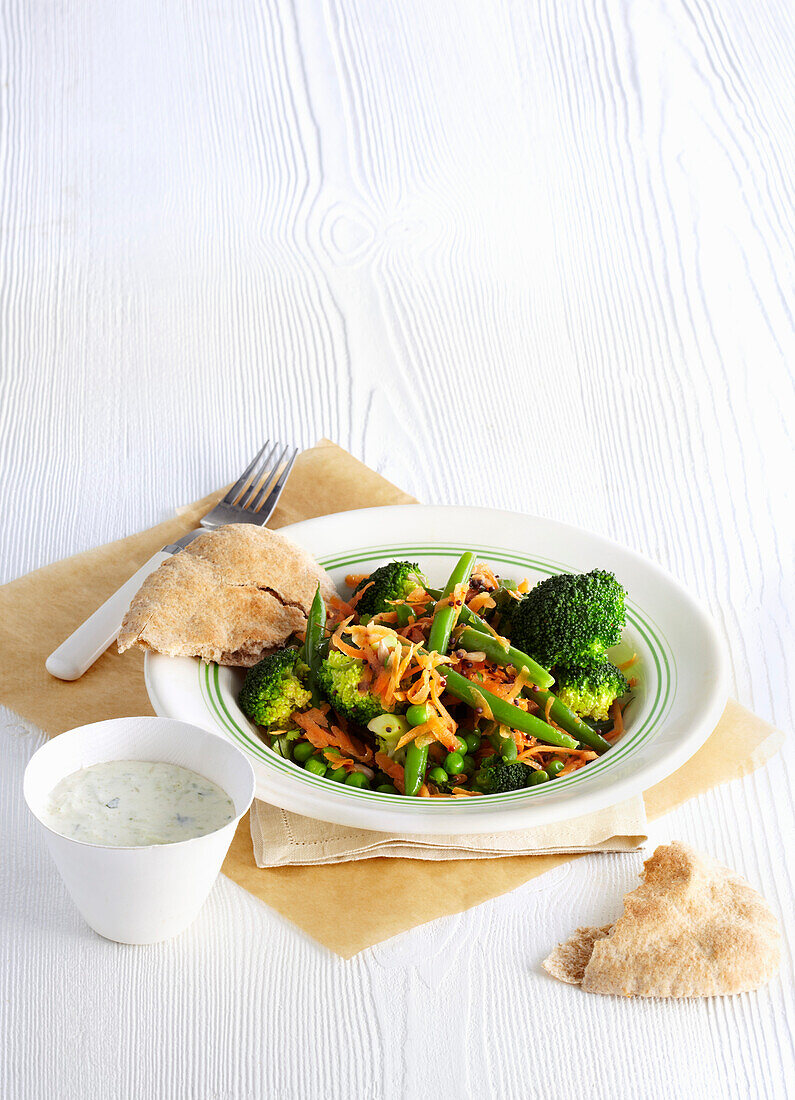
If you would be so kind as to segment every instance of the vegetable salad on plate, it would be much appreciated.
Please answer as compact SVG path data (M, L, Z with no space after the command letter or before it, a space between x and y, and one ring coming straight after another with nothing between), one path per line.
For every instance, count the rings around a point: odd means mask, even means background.
M623 731L622 714L635 682L626 675L635 658L616 668L607 652L619 642L625 621L625 591L612 573L604 571L554 575L533 586L500 578L468 552L462 555L443 590L432 589L416 563L393 561L370 574L345 578L352 591L347 603L335 598L327 609L318 589L308 619L305 635L292 646L269 654L248 671L237 701L245 714L262 729L262 736L276 752L315 775L353 787L410 797L473 797L519 790L564 778L606 752Z

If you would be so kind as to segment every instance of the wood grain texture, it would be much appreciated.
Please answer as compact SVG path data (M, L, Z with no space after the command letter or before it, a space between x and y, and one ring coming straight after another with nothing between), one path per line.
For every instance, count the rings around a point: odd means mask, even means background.
M792 725L793 676L792 325L792 11L784 2L507 0L503 4L262 0L246 5L61 5L5 0L0 3L0 410L2 501L0 580L148 525L229 479L268 434L306 444L326 433L420 499L535 511L601 532L661 562L705 601L727 638L739 700L787 731ZM636 879L640 857L587 858L472 912L416 930L346 963L329 956L229 882L221 880L193 932L161 949L117 949L83 929L23 812L18 781L38 736L7 715L3 738L0 894L2 967L0 1095L14 1097L448 1097L735 1095L778 1098L794 1075L792 958L787 950L781 979L761 995L678 1005L616 1003L551 983L537 967L548 947L578 923L604 922ZM773 767L686 805L660 831L702 847L751 878L792 927L792 746ZM574 1030L582 1040L572 1048L548 1039Z

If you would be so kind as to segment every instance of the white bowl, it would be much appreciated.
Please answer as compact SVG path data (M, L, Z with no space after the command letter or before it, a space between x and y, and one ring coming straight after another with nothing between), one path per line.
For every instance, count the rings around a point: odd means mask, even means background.
M62 734L43 745L28 762L23 783L26 803L45 831L46 842L70 895L90 927L107 939L133 944L147 944L170 938L184 930L197 916L216 879L240 818L250 806L254 795L254 774L248 759L229 740L181 721L148 717L130 717L86 725ZM214 832L174 843L132 847L97 845L59 835L41 819L49 794L62 778L92 764L117 760L136 760L171 763L190 769L219 785L233 801L236 818Z
M180 717L223 734L245 750L255 769L258 797L277 806L322 820L380 831L419 834L483 833L546 824L598 810L640 793L681 766L700 747L715 726L726 703L728 678L726 658L714 625L699 604L665 571L640 555L593 534L549 520L488 509L415 505L367 509L321 517L285 528L283 532L312 552L341 586L347 573L368 572L394 557L418 562L434 585L441 585L463 549L473 549L502 576L535 580L563 571L613 570L628 592L626 631L613 656L619 662L636 651L640 658L632 673L640 679L626 714L626 733L606 755L568 777L511 794L463 799L413 799L358 790L318 777L281 758L263 743L256 728L242 713L236 703L242 672L193 659L146 654L146 684L154 709L159 715Z

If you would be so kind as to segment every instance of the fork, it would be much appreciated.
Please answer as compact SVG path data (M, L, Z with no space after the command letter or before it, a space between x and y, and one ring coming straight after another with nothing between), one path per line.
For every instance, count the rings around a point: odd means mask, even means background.
M174 554L179 552L200 534L230 523L251 523L262 527L272 514L290 473L298 451L282 445L268 440L229 491L200 521L200 527L159 551L81 625L47 658L46 667L50 674L63 680L75 680L82 676L114 641L130 603L146 578Z

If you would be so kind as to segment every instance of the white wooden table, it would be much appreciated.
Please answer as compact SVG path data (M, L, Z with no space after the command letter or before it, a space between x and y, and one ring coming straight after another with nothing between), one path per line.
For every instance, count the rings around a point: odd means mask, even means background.
M0 444L2 448L2 580L150 524L230 478L266 434L305 444L326 433L424 501L487 504L550 515L606 534L661 562L707 602L727 639L739 699L786 730L791 725L793 596L791 235L792 29L784 0L662 0L608 4L595 0L440 0L134 4L4 1L0 29ZM2 733L0 1093L4 1098L365 1098L581 1096L783 1096L794 1076L792 959L787 951L781 978L761 994L693 1003L627 1003L589 996L546 979L538 959L576 923L609 920L640 867L641 855L583 859L467 914L423 927L344 962L320 948L231 882L221 879L196 926L177 941L153 948L122 948L91 935L73 910L21 805L20 774L42 736L6 711ZM692 841L750 876L785 918L792 938L792 745L767 770L698 799L665 821L658 835Z

